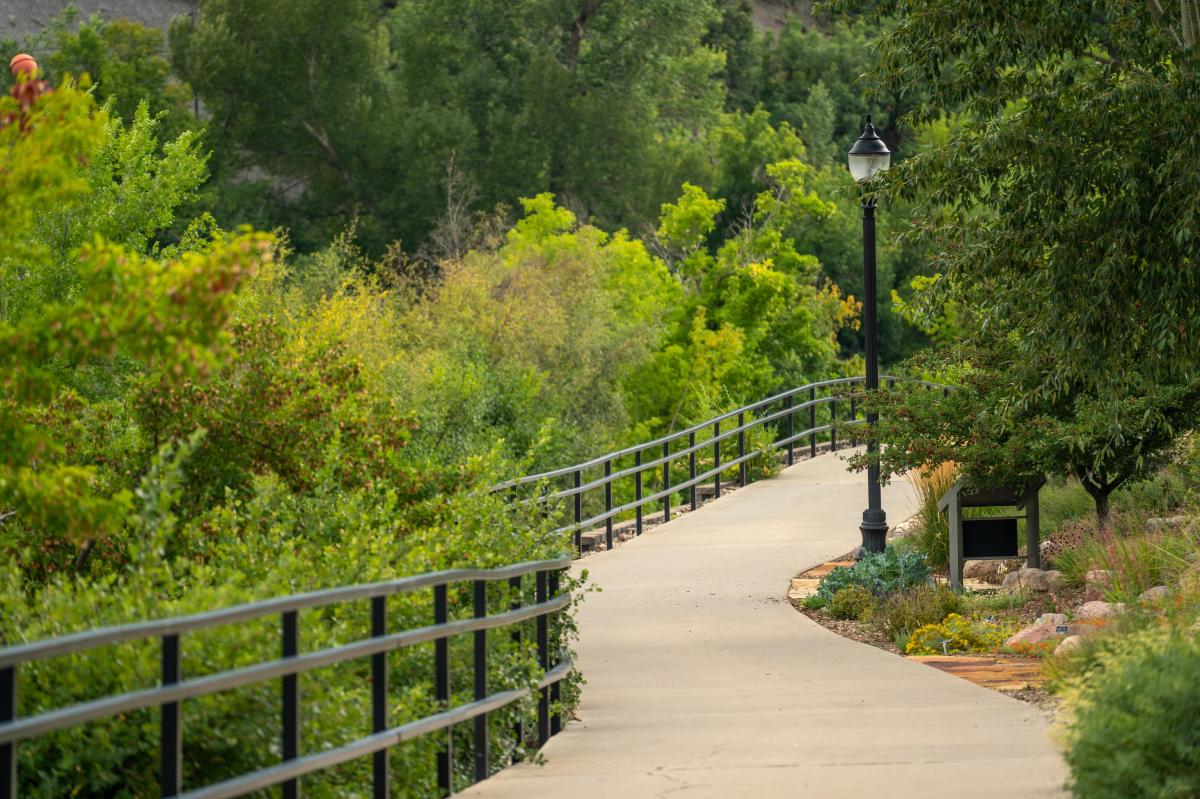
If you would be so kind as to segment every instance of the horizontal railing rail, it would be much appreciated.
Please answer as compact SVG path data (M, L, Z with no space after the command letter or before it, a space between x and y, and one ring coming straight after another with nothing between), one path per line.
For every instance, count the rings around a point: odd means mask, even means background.
M492 490L512 492L526 485L543 489L521 501L549 504L569 501L568 516L570 522L555 531L562 534L573 530L576 553L584 549L583 533L603 522L605 546L612 549L615 520L633 513L633 533L643 533L647 506L662 504L662 519L671 519L673 497L680 494L693 511L699 506L699 488L711 480L713 497L720 497L722 490L721 474L736 468L738 486L748 483L747 464L764 455L764 448L747 449L747 434L758 428L774 428L768 450L785 450L785 464L794 465L801 442L806 441L810 458L824 445L831 451L838 450L837 430L865 425L868 420L859 416L857 397L838 391L865 382L861 376L820 381L793 388L653 440L616 450L577 464L521 477L499 484ZM921 384L928 390L950 391L949 387L927 381L885 375L880 381L890 389L900 380ZM614 487L632 488L632 498L624 502L614 500ZM839 403L849 404L848 416L838 421ZM686 459L686 478L672 468ZM572 481L568 486L554 486L555 481L568 476ZM585 501L603 491L603 503ZM797 418L803 419L807 426L797 431ZM645 492L647 477L655 488L649 493ZM735 425L722 429L723 424L733 420ZM818 421L818 408L825 418Z
M561 699L560 684L572 671L571 663L550 646L550 617L570 607L571 595L559 592L559 575L572 561L566 557L490 569L449 570L395 580L317 591L240 605L209 612L110 627L0 648L0 799L14 799L18 794L17 754L20 742L101 719L112 719L140 709L159 707L159 780L162 796L213 799L238 796L280 784L286 796L298 796L301 777L371 754L373 796L386 797L390 792L387 750L398 744L473 720L473 779L485 779L490 772L488 714L537 694L536 744L540 746L561 728L561 720L551 710ZM183 784L183 702L214 694L277 680L281 683L280 727L282 762L185 792ZM117 644L158 639L162 675L156 687L116 694L26 716L18 714L18 669L41 660L81 653ZM349 744L301 756L299 676L312 670L360 659L370 659L371 731ZM282 657L189 679L184 677L181 638L184 634L279 615ZM429 642L434 644L433 704L439 712L395 726L388 725L388 652ZM533 644L542 674L535 687L488 692L488 631L525 623L537 625ZM299 611L364 600L370 600L371 634L362 640L302 653L299 648ZM432 588L433 624L389 632L387 598ZM473 634L473 702L451 707L450 638ZM450 620L449 587L470 583L474 610L472 617ZM451 741L448 735L436 762L438 787L444 796L452 791ZM488 584L507 581L510 605L504 612L488 612ZM522 605L529 574L534 575L533 604ZM519 642L520 627L511 634Z

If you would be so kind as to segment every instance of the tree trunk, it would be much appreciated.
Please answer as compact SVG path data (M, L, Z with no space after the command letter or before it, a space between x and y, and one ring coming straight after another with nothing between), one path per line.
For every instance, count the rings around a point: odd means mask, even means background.
M1103 532L1109 532L1111 527L1111 517L1108 490L1092 494L1095 505L1099 528Z

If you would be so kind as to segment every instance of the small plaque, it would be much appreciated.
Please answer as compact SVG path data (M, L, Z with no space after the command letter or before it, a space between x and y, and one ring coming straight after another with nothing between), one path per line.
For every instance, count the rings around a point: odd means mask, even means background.
M979 518L979 519L962 519L963 539L963 559L1012 558L1018 557L1018 527L1016 518Z

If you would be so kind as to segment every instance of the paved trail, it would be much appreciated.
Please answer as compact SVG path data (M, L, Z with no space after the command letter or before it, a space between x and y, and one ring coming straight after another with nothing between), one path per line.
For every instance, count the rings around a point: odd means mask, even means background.
M618 548L581 561L604 591L589 595L579 611L578 665L587 681L578 719L546 745L547 766L517 765L462 794L475 797L541 797L627 799L646 797L1056 797L1066 773L1041 714L1030 706L925 666L834 635L795 611L784 598L792 575L854 547L865 493L862 475L847 473L837 456L823 456L787 469L780 478L751 485ZM916 510L911 489L903 481L884 488L884 504L892 523Z

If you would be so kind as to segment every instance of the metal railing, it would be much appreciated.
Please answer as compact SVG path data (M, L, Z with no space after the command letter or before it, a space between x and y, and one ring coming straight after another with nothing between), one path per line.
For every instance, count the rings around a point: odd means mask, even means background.
M159 779L162 796L213 799L239 796L278 784L286 797L298 797L301 777L371 755L373 796L379 799L389 796L388 748L439 731L448 731L436 763L438 784L443 796L453 790L451 727L473 721L473 777L477 781L489 776L488 714L529 697L531 688L490 692L488 688L488 631L529 621L536 625L536 651L542 676L537 684L537 746L561 729L561 721L550 709L560 698L560 683L573 669L569 659L555 663L549 636L550 616L569 607L570 593L559 594L559 574L571 564L567 557L486 570L454 570L277 598L198 614L99 629L0 649L0 799L17 797L17 747L22 741L143 708L159 708ZM275 680L281 685L280 720L282 759L278 764L185 792L183 782L184 701ZM25 717L18 715L17 672L24 664L126 642L160 639L162 676L158 687L113 695ZM360 658L370 658L371 733L342 746L304 755L300 754L300 674ZM280 619L281 658L193 678L185 679L181 640L184 634L275 615ZM389 726L388 652L432 641L434 650L433 701L441 711L397 726ZM365 600L370 602L371 636L352 643L301 653L299 646L299 611ZM432 588L432 625L388 632L388 597ZM473 702L451 707L450 638L473 633ZM458 582L472 584L473 616L450 620L447 589ZM488 584L508 580L511 598L508 611L488 615ZM524 577L535 574L534 604L521 606Z
M529 484L550 484L551 488L535 496L533 500L548 503L570 500L572 522L555 532L573 531L576 552L583 551L583 533L603 522L606 548L613 549L615 519L632 512L635 535L643 534L647 506L661 503L663 521L671 518L673 496L686 492L685 501L693 511L699 506L699 487L712 480L712 496L720 497L722 489L721 475L736 466L738 486L748 483L747 464L765 453L758 449L747 452L746 433L758 427L774 429L770 450L786 450L785 463L793 466L799 451L806 449L813 458L821 447L838 450L837 430L866 424L866 418L859 418L857 399L834 390L865 382L861 376L815 382L794 388L659 438L598 456L585 462L516 479L497 485L494 490L513 490ZM632 482L632 500L614 505L614 485L624 479ZM603 505L587 510L586 495L603 490ZM671 465L686 458L687 476L677 480ZM949 391L947 386L920 380L927 390ZM659 487L647 496L644 492L647 474ZM880 381L890 389L903 377L883 376ZM838 421L838 402L848 406L848 416ZM552 482L570 478L568 487L555 489ZM708 460L708 467L698 472L698 454ZM723 449L733 449L736 440L736 451L723 461ZM818 408L824 406L823 418L818 424ZM797 431L797 415L806 427ZM594 478L587 473L603 470ZM722 427L733 420L733 427Z

